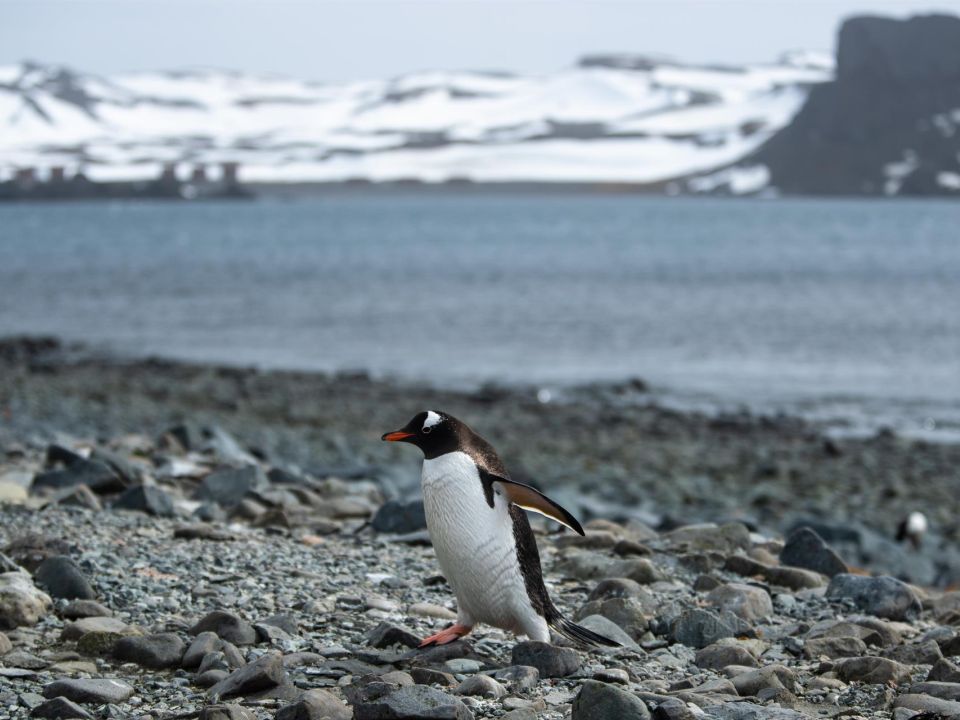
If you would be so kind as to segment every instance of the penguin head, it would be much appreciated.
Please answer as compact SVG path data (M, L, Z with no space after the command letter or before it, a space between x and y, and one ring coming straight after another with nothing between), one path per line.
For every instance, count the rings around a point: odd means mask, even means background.
M381 439L385 441L396 442L405 442L415 445L421 449L426 457L435 457L439 455L457 450L460 444L459 437L459 428L461 424L454 418L442 412L430 410L416 415L401 429L384 434Z

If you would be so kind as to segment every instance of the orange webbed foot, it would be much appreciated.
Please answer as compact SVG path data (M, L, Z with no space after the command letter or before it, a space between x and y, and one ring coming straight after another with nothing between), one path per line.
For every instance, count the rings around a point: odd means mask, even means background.
M419 644L418 648L424 648L433 645L443 645L454 641L463 636L467 635L473 628L459 624L455 624L437 633L426 638Z

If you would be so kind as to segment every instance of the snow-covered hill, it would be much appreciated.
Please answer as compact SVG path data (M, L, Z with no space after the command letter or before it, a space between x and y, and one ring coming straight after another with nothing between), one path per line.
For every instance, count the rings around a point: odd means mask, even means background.
M577 66L539 77L477 72L424 72L395 78L337 85L211 70L94 76L63 67L32 64L0 67L0 180L22 167L82 169L92 180L156 178L165 163L178 163L182 173L195 164L240 163L240 178L249 182L450 180L563 182L654 183L712 173L750 154L798 112L811 86L832 78L832 59L794 52L775 64L738 67L698 67L635 56L590 56ZM765 177L754 170L738 186L754 189ZM736 176L720 174L700 181L738 185Z

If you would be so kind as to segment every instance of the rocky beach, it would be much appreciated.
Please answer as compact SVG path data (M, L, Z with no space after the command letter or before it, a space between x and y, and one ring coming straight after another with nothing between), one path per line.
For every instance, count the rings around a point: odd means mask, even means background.
M836 439L812 423L789 417L681 412L657 405L643 380L556 390L518 386L455 390L348 374L302 373L112 357L47 338L16 338L0 343L0 717L87 718L342 720L477 718L603 720L641 718L759 719L960 717L960 560L955 498L960 494L960 446L906 439L886 430L869 437ZM583 539L535 519L548 588L564 614L623 643L614 651L527 642L486 626L450 645L418 651L417 642L454 618L454 599L436 564L417 501L419 458L378 438L427 407L457 415L494 442L516 479L535 484L585 521ZM915 544L896 542L897 525L913 511L924 513L930 528Z

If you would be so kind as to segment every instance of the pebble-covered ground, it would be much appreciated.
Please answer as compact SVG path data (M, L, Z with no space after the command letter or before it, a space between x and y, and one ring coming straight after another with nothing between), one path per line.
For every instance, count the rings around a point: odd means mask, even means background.
M956 510L954 446L933 447L884 436L864 441L826 441L814 427L789 419L691 417L622 399L642 387L583 391L561 404L494 388L471 394L408 388L357 378L258 373L160 363L71 362L20 342L0 351L0 718L76 718L344 720L475 718L605 720L643 718L739 720L825 718L960 718L960 592L952 591L949 515ZM377 440L379 433L400 425L420 407L442 406L487 425L522 469L551 467L541 461L551 448L592 482L568 478L569 468L534 473L546 491L590 519L583 539L534 519L549 590L564 614L622 644L613 651L529 642L481 625L467 638L439 648L417 649L419 640L453 621L455 601L436 563L415 493L416 460ZM847 467L868 522L849 521L849 498L821 508L811 500L799 525L779 505L806 477L819 487ZM892 541L889 525L910 507L889 488L930 476L934 486L916 494L933 528L914 545ZM606 501L594 489L619 483L627 496L659 476L656 505ZM609 436L643 445L616 451ZM870 472L885 491L866 486ZM641 459L660 464L640 470Z

